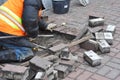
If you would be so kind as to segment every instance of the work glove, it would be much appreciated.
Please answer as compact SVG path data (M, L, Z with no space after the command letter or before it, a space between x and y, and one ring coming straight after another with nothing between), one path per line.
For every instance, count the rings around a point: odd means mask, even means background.
M58 25L54 23L50 23L50 25L49 23L46 29L47 30L51 31L52 33L53 29L54 28Z
M29 41L32 42L36 40L36 38L31 38L30 36Z

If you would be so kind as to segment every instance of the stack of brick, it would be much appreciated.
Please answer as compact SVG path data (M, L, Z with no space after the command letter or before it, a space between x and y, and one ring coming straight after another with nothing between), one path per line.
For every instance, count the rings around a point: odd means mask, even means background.
M28 72L28 68L23 66L18 66L9 64L5 64L1 66L0 75L0 77L8 79L17 80L27 80L28 75L29 73Z

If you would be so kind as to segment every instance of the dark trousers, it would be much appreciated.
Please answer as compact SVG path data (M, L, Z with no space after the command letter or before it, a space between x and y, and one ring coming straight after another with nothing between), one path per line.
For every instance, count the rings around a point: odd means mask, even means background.
M17 38L12 38L0 39L0 46L1 46L4 48L0 50L0 61L22 61L30 58L34 55L32 51L32 48L35 46L24 37L15 37ZM4 33L0 32L0 36L11 36L11 35Z

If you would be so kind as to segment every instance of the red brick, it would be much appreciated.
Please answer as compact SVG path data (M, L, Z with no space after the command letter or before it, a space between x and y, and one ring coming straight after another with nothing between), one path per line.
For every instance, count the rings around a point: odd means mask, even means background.
M73 79L74 79L85 70L79 69L78 68L73 72L68 75L68 77L69 77Z
M117 53L111 52L107 54L110 56L115 56L116 54Z
M120 51L120 45L119 43L116 47L116 49L119 49Z
M87 80L93 73L86 71L84 72L78 76L77 80Z
M120 42L115 40L114 39L113 44L111 47L115 48Z
M64 80L73 80L73 79L66 77L65 79L61 79Z
M62 49L66 47L66 44L61 43L57 45L50 48L49 49L54 52L60 51Z
M114 57L119 58L120 58L120 53L119 53Z
M119 76L114 80L120 80L120 76Z
M92 78L96 80L111 80L107 78L96 74L91 77Z
M75 45L77 46L73 46L69 48L71 50L69 51L73 53L79 50L80 49L79 45Z

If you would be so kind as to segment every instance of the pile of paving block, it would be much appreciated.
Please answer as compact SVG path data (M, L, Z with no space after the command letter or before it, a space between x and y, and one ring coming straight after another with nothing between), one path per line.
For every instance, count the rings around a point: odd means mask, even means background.
M85 49L89 51L85 51L84 54L84 59L92 66L97 66L101 64L101 60L102 58L96 53L100 52L102 54L108 53L110 52L110 48L113 43L113 37L115 33L115 30L116 26L114 25L105 25L105 21L104 17L93 16L91 15L89 16L89 20L88 24L89 26L88 28L90 32L94 37L95 38L90 39L87 41L81 44L80 47Z
M78 56L73 54L70 49L69 44L59 43L61 44L55 44L49 48L49 50L52 54L49 55L44 57L38 56L33 57L28 63L28 66L26 67L22 66L18 66L10 64L4 64L0 66L0 77L8 79L17 80L60 80L65 78L68 74L76 69L80 64L79 58ZM82 43L77 42L76 46L78 43L79 45L79 47L85 49L86 49L83 56L84 60L88 62L92 67L98 66L102 63L101 61L102 57L99 57L101 56L96 53L100 52L102 54L109 53L110 51L110 45L114 44L113 43L113 37L115 33L115 30L116 26L112 25L105 25L105 21L104 17L93 16L91 14L89 17L88 25L90 26L86 27L87 26L80 28L83 29L79 32L80 29L75 29L75 31L67 33L67 30L65 33L58 29L54 29L65 34L73 35L76 36L74 40L73 38L73 43L74 45L74 41L78 40L86 36L91 36L91 37L84 40L83 38ZM76 32L77 32L77 34L73 34ZM61 28L62 30L62 27ZM77 30L79 31L76 31Z

